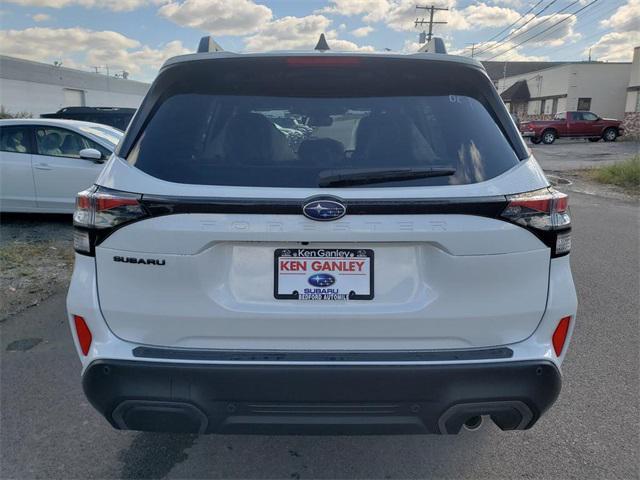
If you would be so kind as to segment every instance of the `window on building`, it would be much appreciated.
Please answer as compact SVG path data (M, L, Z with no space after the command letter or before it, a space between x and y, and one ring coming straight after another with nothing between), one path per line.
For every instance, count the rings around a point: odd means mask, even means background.
M636 101L635 112L640 112L640 91L636 92Z
M557 99L557 107L556 112L563 112L567 110L567 99L566 97L562 97Z
M546 115L550 115L553 113L554 101L553 99L546 99L544 103L544 108L543 113Z
M8 126L0 128L0 151L16 153L24 153L26 154L31 153L29 137L29 127L23 126Z
M579 98L578 101L577 110L580 111L589 111L591 108L591 98Z
M534 101L529 101L528 106L527 113L530 115L536 115L540 113L540 110L541 104L540 100L532 100Z

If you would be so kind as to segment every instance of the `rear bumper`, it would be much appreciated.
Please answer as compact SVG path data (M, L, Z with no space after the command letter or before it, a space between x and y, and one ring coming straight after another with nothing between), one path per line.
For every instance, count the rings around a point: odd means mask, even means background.
M561 385L560 371L549 361L513 361L465 364L407 365L315 365L285 364L281 365L169 363L102 359L92 362L83 374L83 388L91 403L117 429L205 433L251 433L262 434L287 433L332 434L429 433L458 433L465 420L478 415L488 415L502 430L529 429L558 397Z

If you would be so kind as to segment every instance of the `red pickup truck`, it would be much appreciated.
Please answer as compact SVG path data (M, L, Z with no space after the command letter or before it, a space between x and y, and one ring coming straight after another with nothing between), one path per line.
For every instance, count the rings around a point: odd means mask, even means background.
M591 142L596 142L601 139L605 141L615 141L617 137L623 135L623 129L619 120L602 118L593 113L584 111L576 111L572 112L560 112L551 120L534 120L521 123L519 127L523 137L529 137L532 143L537 144L541 142L545 144L552 144L558 137L577 137L588 138Z

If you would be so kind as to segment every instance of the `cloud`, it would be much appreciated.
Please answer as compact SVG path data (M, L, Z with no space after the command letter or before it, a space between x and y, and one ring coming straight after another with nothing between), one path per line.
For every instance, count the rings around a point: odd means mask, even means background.
M514 22L520 18L520 14L514 9L496 6L490 6L484 3L477 3L479 4L469 6L461 10L453 10L450 14L450 21L456 30L464 30L499 27L508 25Z
M515 9L488 5L482 2L460 9L456 9L456 4L454 0L436 2L436 6L450 9L447 11L438 11L433 18L437 21L446 21L447 24L434 26L436 31L479 30L483 28L491 28L505 26L517 20L521 16ZM384 22L392 29L398 31L411 31L415 29L414 22L416 18L427 18L429 14L416 11L416 2L411 0L395 0L384 17Z
M368 45L364 45L362 46L350 41L337 38L335 31L329 31L327 35L327 39L330 46L332 50L340 51L357 52L375 52L375 47Z
M416 18L428 18L429 14L424 10L416 10L416 0L330 0L331 4L316 13L335 14L349 16L358 15L366 23L382 22L394 31L414 31ZM428 3L441 8L448 8L449 11L435 11L435 21L447 21L445 25L436 25L436 33L461 30L475 30L505 26L516 21L521 16L515 9L479 2L457 10L457 0L437 0ZM495 3L501 3L518 6L520 0L503 0Z
M582 54L586 57L589 53L589 48L593 59L601 61L631 61L634 47L640 45L640 31L634 29L633 31L613 32L605 34L595 43L586 48Z
M382 20L389 9L391 4L390 0L330 0L330 5L317 11L316 13L334 14L347 16L362 15L365 22L372 22Z
M38 13L40 14L35 14L30 17L36 22L43 22L51 20L52 18L50 15L42 13Z
M185 48L180 41L175 40L164 44L161 48L156 49L146 45L143 45L130 51L123 49L113 50L109 49L93 50L88 54L86 58L90 65L104 65L115 66L117 70L126 70L134 74L140 74L145 69L155 73L166 59L179 55L193 52Z
M523 6L523 0L491 0L491 3L496 4L508 5L514 7L518 8Z
M325 33L332 49L337 50L372 51L373 47L361 46L347 40L340 39L337 32L346 30L346 24L339 25L335 30L331 29L332 21L326 16L317 13L301 17L293 16L274 18L271 10L266 6L257 4L251 0L174 0L161 6L159 10L160 15L182 26L204 30L215 36L226 35L241 36L247 51L313 49L321 33ZM364 37L373 28L364 27L357 32ZM368 2L378 0L362 0Z
M600 25L605 28L610 28L617 32L636 31L640 31L640 0L629 0L626 4L618 8L612 16L607 19L601 21Z
M401 50L402 53L416 53L424 45L412 40L406 40L403 45L402 49Z
M246 50L253 51L307 49L312 49L315 45L319 37L320 33L327 32L332 21L323 15L310 15L303 17L287 16L273 21L263 26L259 33L245 39Z
M366 27L362 27L352 30L350 33L354 36L359 38L364 37L365 37L371 33L374 29L375 28L368 26L364 26Z
M273 15L271 9L263 5L259 5L250 0L186 0L182 1L171 1L160 7L158 13L162 16L181 26L200 29L219 36L226 35L235 35L240 36L255 33L271 20Z
M108 65L111 71L125 70L138 77L148 79L154 76L163 61L169 57L190 52L178 41L169 42L157 48L143 45L138 41L113 31L95 31L79 28L67 28L59 29L34 27L21 30L8 30L0 31L0 42L4 54L36 61L50 63L61 58L64 66L88 69L94 66Z
M157 4L160 0L3 0L7 3L10 3L22 6L35 7L45 7L57 9L74 6L78 6L88 8L102 8L117 11L129 11L151 4Z
M311 50L316 44L321 33L325 33L329 44L332 50L369 51L374 51L373 47L367 46L360 46L355 43L338 38L338 31L330 29L332 21L323 15L315 14L303 17L287 16L267 23L255 34L244 39L246 50L251 51L286 50Z

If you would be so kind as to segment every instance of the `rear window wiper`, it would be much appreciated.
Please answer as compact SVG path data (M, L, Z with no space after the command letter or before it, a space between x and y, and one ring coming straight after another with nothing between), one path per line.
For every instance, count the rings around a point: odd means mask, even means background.
M456 169L444 166L434 166L422 168L399 168L391 169L387 168L369 169L349 169L327 170L321 172L318 179L319 183L319 187L339 187L372 184L434 177L449 176L456 174Z

